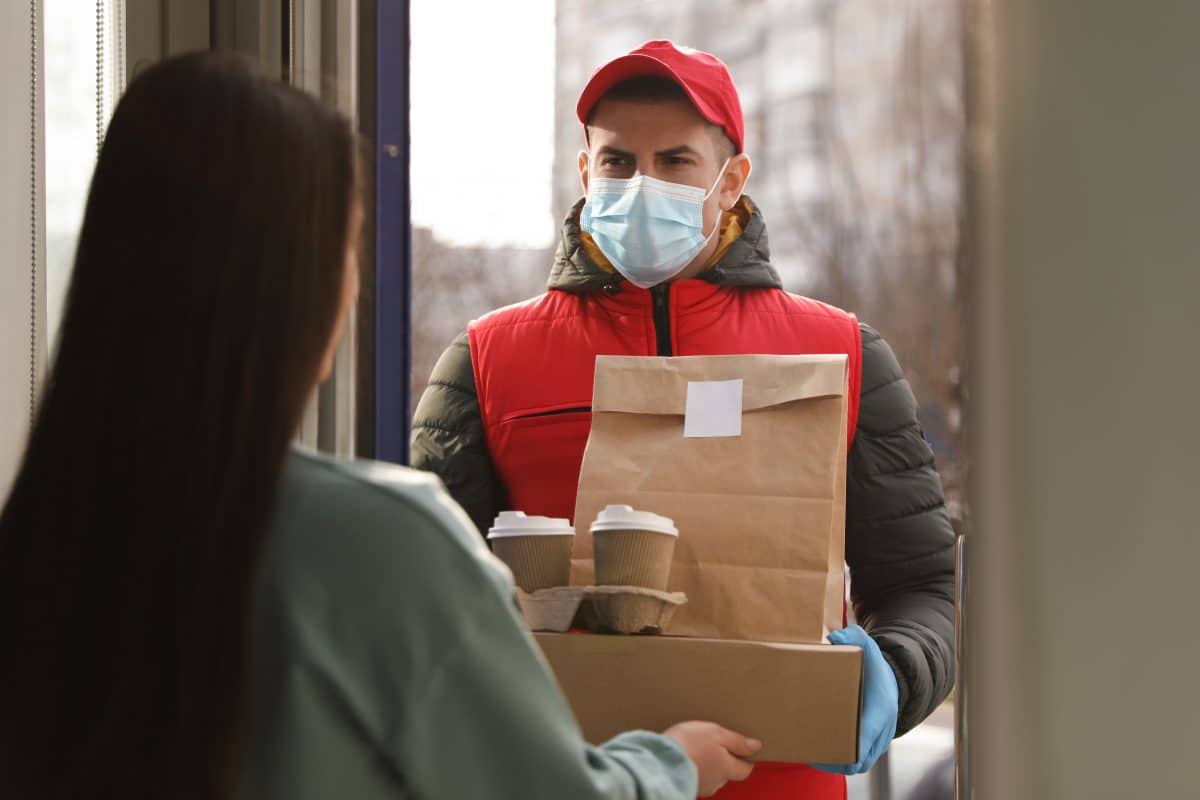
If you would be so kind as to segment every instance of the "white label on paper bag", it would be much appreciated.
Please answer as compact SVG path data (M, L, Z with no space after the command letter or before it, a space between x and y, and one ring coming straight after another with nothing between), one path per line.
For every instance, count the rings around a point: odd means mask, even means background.
M692 381L688 383L685 413L684 432L685 438L739 437L742 433L743 379L725 381Z

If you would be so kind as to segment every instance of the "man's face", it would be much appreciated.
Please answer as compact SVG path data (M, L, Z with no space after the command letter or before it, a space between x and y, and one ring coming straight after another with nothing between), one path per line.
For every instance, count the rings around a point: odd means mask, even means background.
M589 148L579 156L580 174L585 194L591 177L626 179L645 174L669 182L703 188L706 192L716 186L703 205L704 234L714 230L722 211L731 208L740 196L750 169L748 157L744 154L734 156L722 174L721 168L728 153L710 124L685 99L649 103L604 99L597 104L589 126ZM695 260L701 264L717 245L715 237Z
M718 157L716 138L710 126L688 102L680 100L651 103L629 102L605 99L597 105L589 129L588 172L584 177L629 178L642 174L679 184L710 188L724 159Z

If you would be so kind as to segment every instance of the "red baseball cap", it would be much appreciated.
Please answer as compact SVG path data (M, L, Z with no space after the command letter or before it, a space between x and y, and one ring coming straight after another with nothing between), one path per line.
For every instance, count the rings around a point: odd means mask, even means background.
M744 121L738 94L729 70L721 60L710 54L687 47L680 48L668 40L653 40L601 66L592 73L577 102L577 117L586 126L589 114L603 95L618 83L631 78L645 76L659 76L677 83L685 92L701 116L722 128L740 153L744 146Z

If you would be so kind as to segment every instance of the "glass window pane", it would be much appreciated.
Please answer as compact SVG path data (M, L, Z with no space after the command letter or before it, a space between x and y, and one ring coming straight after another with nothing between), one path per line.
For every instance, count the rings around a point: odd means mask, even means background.
M124 84L123 1L105 0L97 14L96 4L69 0L44 0L45 69L46 269L47 325L49 348L53 352L87 194L101 134Z
M412 0L411 161L413 236L413 399L417 400L440 353L471 319L490 310L534 295L543 289L549 269L561 210L551 206L551 172L555 148L555 0L533 0L522 4L480 3L446 0Z

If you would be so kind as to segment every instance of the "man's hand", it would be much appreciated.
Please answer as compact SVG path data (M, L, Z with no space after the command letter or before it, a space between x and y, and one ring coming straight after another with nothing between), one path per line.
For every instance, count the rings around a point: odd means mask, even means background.
M754 766L748 759L761 749L761 743L728 730L714 723L693 721L678 724L665 731L665 735L677 740L699 770L698 797L710 797L729 781L741 781L749 776Z
M822 771L847 775L865 773L886 752L895 734L898 717L899 690L895 674L875 641L860 627L856 625L829 634L828 638L831 644L859 646L863 651L864 687L863 709L860 724L859 751L860 761L851 765L812 765Z

